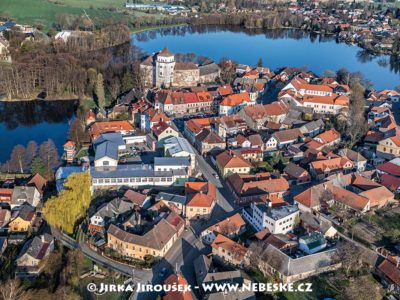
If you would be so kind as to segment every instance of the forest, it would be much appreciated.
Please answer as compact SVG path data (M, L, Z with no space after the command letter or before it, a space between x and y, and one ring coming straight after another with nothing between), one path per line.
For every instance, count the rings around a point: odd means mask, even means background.
M100 98L99 106L104 107L107 99L113 98L125 91L132 89L135 81L135 76L140 76L137 61L142 55L140 50L130 45L130 31L125 25L111 25L95 32L72 36L65 42L57 40L50 40L46 39L31 41L17 32L9 32L10 50L14 63L0 65L0 95L9 100L18 99L33 99L37 98L52 99L67 99Z

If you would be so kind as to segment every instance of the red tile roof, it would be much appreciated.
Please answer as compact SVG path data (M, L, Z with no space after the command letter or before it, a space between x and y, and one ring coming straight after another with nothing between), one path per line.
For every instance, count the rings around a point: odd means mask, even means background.
M221 101L220 106L236 106L241 104L245 102L250 102L250 96L248 92L242 92L244 93L233 94L228 96Z

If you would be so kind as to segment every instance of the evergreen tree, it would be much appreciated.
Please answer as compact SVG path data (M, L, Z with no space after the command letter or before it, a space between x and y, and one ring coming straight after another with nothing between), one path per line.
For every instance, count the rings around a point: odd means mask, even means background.
M95 95L96 93L99 108L104 109L106 104L105 101L104 81L103 77L104 76L100 73L98 73L95 88Z
M31 167L31 173L33 174L37 174L37 173L45 177L47 173L46 171L46 167L41 158L37 156L32 160Z
M124 74L122 79L121 86L122 92L126 92L132 89L133 87L133 78L132 71L129 69L127 69Z

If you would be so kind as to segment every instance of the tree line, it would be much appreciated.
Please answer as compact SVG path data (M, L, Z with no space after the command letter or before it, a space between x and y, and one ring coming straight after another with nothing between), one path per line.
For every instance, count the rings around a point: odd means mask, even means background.
M136 61L144 55L138 48L130 45L130 33L127 26L114 26L107 27L92 34L84 34L71 37L65 42L57 40L21 41L18 34L10 35L10 47L13 63L0 66L0 93L9 99L27 99L39 97L48 98L86 98L95 96L101 107L105 106L107 99L115 98L121 93L134 88L135 83L140 89L141 76Z
M34 141L29 142L25 148L22 144L15 145L11 153L10 159L0 166L1 172L14 173L24 173L29 172L33 174L38 173L48 179L52 179L54 174L53 169L59 165L59 157L57 149L54 143L50 138L48 140L39 145Z

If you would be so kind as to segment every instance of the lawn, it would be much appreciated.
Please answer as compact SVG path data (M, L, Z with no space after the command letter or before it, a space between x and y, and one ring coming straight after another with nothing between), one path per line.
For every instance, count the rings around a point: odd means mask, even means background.
M60 0L1 0L0 7L0 13L3 17L12 18L18 23L23 24L36 25L34 26L42 25L45 29L49 29L56 20L56 15L59 14L84 15L84 10L96 23L96 19L106 19L128 17L121 12L107 10L112 7L122 9L126 0ZM129 16L131 17L148 14L142 12L133 12L131 11Z

